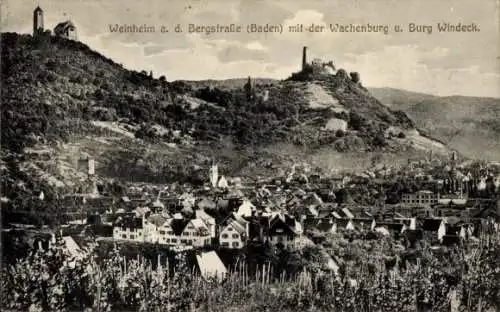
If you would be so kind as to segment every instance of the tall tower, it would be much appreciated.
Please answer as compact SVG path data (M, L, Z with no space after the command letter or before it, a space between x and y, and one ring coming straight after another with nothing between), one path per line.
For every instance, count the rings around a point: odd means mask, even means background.
M44 29L43 12L43 10L38 6L37 6L33 13L33 36L36 36L42 33L43 33Z
M302 69L303 71L306 67L307 63L307 47L305 46L303 47L302 58Z
M456 151L452 151L451 158L450 156L450 161L452 169L455 169L457 165L458 161L458 156Z

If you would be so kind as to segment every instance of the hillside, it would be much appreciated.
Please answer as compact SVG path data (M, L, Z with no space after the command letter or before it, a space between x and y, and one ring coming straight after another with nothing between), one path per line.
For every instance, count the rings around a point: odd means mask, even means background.
M371 88L371 93L390 108L404 111L416 122L417 126L425 130L432 136L448 143L450 147L456 149L463 154L470 157L485 158L498 161L500 157L500 114L500 98L488 98L457 96L440 97L431 95L388 88Z
M398 159L402 162L431 148L446 153L446 147L419 134L412 122L404 113L387 108L358 83L351 80L343 70L324 78L307 81L254 79L249 90L244 87L246 79L232 79L224 81L180 81L168 82L166 77L154 78L153 73L131 71L92 50L82 43L48 36L38 38L10 33L2 34L2 140L3 154L24 155L20 165L24 171L23 175L50 178L57 185L73 188L82 182L82 172L74 166L75 159L88 155L96 160L98 179L119 179L132 182L165 183L174 181L200 183L205 179L205 170L213 159L219 161L226 174L253 177L278 173L279 166L288 167L295 161L307 161L330 170L370 166L372 158L393 163ZM50 155L44 160L34 151L26 158L26 146ZM338 131L343 122L347 125L346 129Z

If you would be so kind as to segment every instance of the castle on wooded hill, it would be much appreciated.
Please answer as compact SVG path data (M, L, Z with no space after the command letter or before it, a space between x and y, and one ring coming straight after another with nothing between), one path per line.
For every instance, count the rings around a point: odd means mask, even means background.
M53 32L55 36L73 40L77 40L77 35L76 28L72 21L68 20L56 25ZM33 36L35 37L45 33L44 24L44 20L43 11L38 5L33 12Z

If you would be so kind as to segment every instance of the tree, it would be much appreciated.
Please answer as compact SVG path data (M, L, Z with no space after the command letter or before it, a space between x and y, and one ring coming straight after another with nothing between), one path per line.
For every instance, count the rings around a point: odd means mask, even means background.
M350 73L351 81L355 83L359 83L360 81L360 74L357 72L352 72Z
M342 79L348 79L348 75L346 71L343 69L339 69L336 74L336 77Z
M247 82L244 87L245 92L248 102L253 97L253 93L252 84L250 76L249 75Z

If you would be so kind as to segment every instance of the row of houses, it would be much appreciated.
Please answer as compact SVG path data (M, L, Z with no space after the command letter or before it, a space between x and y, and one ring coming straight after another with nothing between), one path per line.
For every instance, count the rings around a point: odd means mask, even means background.
M241 249L250 241L266 242L275 245L280 244L286 247L294 247L299 248L310 243L303 235L302 223L294 217L282 212L251 214L245 214L245 209L240 209L230 215L217 226L215 219L202 210L198 209L194 213L194 218L188 218L179 212L171 216L167 212L152 214L142 214L142 216L124 216L117 219L113 226L113 238L117 240L123 240L173 246L184 246L201 247L217 245L224 248Z
M154 244L191 246L196 247L210 246L216 234L216 228L215 219L207 214L202 210L196 210L194 218L189 219L184 217L180 212L173 215L165 212L154 214L145 212L138 216L124 216L117 219L113 227L113 239L126 240L140 242L145 242Z
M460 222L456 219L449 218L425 218L421 219L414 217L410 218L402 217L396 217L390 220L383 221L367 218L336 218L332 216L328 218L310 218L305 221L304 226L305 233L323 232L321 233L336 233L342 231L373 232L380 233L385 236L389 236L396 239L400 239L404 237L421 240L426 239L431 243L436 242L444 244L450 244L459 243L462 239L466 239L472 237L479 237L482 229L489 228L494 231L499 231L498 224L492 221L486 221L471 223Z
M240 210L233 213L218 225L215 219L202 210L195 210L194 218L188 219L179 212L171 216L167 213L157 214L151 214L147 216L119 219L114 226L113 235L114 239L142 242L172 246L179 246L196 248L212 246L219 246L223 248L236 249L244 248L249 242L261 242L273 245L280 245L286 248L302 248L313 243L309 239L310 234L315 232L332 233L347 231L354 231L363 233L374 232L400 240L406 234L422 239L427 239L431 242L447 243L457 243L461 240L474 236L478 236L478 224L458 222L452 219L444 218L408 218L403 216L395 217L390 220L378 220L368 217L360 217L341 215L335 211L326 217L304 217L301 221L285 212L270 212L254 211L249 215L242 214Z

